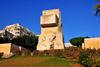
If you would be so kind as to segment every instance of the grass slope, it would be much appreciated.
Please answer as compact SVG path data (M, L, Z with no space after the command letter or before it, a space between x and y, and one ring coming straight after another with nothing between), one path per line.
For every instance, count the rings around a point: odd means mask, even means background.
M78 62L76 61L71 61L60 59L54 58L53 60L53 57L49 56L29 56L31 57L27 56L22 56L24 57L18 56L14 56L14 57L7 59L0 59L0 67L72 67L68 64L73 63L74 63L74 64Z

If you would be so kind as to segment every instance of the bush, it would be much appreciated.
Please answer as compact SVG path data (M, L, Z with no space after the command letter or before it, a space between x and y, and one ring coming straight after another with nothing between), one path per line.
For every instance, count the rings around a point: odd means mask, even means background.
M79 50L82 48L76 49L78 48L66 48L64 51L65 56L64 54L65 58L69 58L69 57L73 59L78 59L79 57Z
M39 51L39 54L37 55L44 55L45 54L44 51Z
M50 50L44 50L44 55L49 55L50 54Z
M93 63L93 59L92 61L91 57L87 57L82 61L82 65L89 67L92 67Z
M50 55L56 57L62 58L62 55L63 51L61 50L56 49L58 50L50 50Z
M96 61L96 65L99 66L100 66L100 58L97 58Z
M59 49L61 50L50 50L50 53L47 54L51 54L49 55L56 57L70 59L68 58L73 59L78 59L79 57L79 52L80 54L79 50L82 48L76 49L78 48L67 48L63 50Z
M15 51L15 55L21 55L23 53L20 51Z
M37 50L33 50L33 55L38 55L39 53L39 51Z
M31 50L25 50L24 53L24 55L31 55Z
M35 36L23 35L25 36L13 38L11 42L16 45L21 46L28 49L32 51L37 49L36 48L36 47L38 43L38 38L39 37Z
M79 63L80 63L85 66L91 67L93 65L93 61L91 57L87 56L89 55L89 53L85 51L81 52L83 51L80 51L79 58Z

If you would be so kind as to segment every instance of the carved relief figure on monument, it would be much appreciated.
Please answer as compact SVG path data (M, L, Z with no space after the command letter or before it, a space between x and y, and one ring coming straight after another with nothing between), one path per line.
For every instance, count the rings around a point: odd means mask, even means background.
M53 41L56 37L57 36L53 34L51 37L52 38L49 38L50 43L51 41L50 48L50 49L54 49L54 42Z
M46 37L44 36L42 36L42 40L45 41Z
M51 42L57 37L54 35L52 35L50 39L49 37L49 41Z

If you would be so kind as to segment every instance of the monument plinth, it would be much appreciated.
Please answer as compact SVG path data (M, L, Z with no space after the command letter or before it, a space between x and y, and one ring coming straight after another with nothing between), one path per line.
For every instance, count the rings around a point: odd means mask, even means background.
M47 10L43 11L41 18L41 24L40 22L41 26L41 34L39 35L39 39L37 47L37 50L43 50L58 49L64 49L63 39L62 26L61 18L61 14L59 9L56 9L52 10Z

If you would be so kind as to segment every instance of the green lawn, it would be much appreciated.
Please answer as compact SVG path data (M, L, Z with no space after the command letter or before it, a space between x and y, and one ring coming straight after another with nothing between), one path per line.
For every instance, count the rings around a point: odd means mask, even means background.
M72 67L68 64L73 63L74 64L78 62L76 61L72 61L68 60L70 61L61 59L50 57L52 56L45 56L41 55L43 56L21 56L23 57L19 56L15 56L11 58L7 59L0 59L0 67Z

